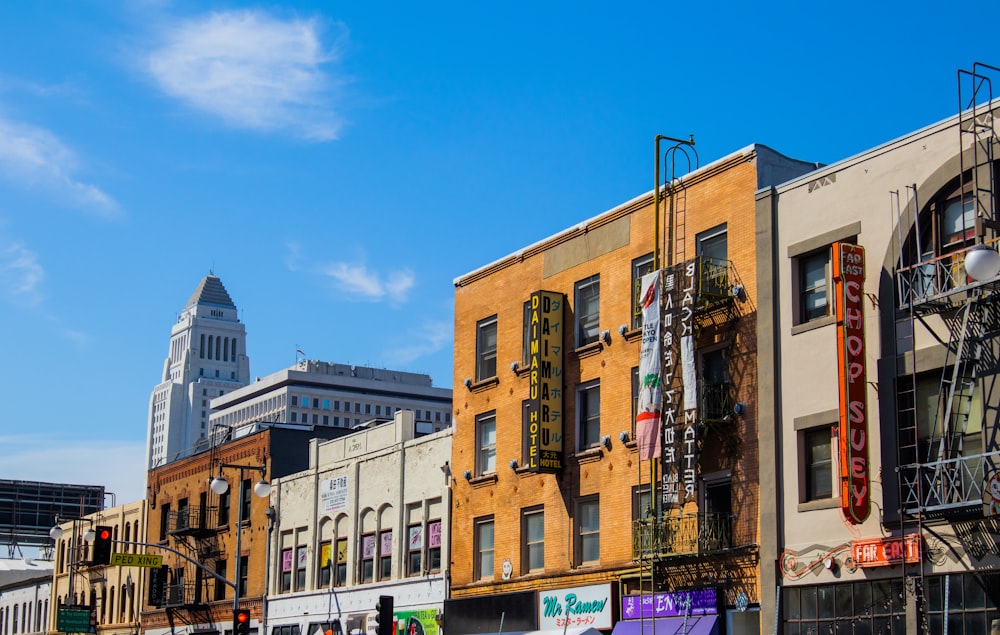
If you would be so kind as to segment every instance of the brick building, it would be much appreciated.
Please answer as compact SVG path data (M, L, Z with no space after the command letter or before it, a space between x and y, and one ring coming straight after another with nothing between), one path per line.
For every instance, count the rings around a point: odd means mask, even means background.
M748 612L760 603L756 398L756 256L755 191L815 168L755 144L672 181L656 203L651 192L456 279L451 594L445 605L445 631L450 634L585 627L626 631L639 625L632 610L657 592L660 604L682 604L697 595L705 634L719 628L721 616L757 627L758 615ZM635 405L639 393L638 366L641 335L639 285L642 276L654 269L654 257L664 270L661 283L691 281L689 325L694 336L694 353L683 369L692 408L661 438L698 436L676 460L640 460L636 442ZM672 380L664 374L665 394L682 394L680 367ZM583 614L567 606L574 600L590 607ZM663 246L657 251L654 237L662 225ZM663 447L666 456L681 447Z
M218 633L232 630L235 586L239 584L239 608L251 610L253 632L257 632L263 617L263 601L269 570L266 564L271 519L269 492L254 487L258 483L306 469L310 438L332 439L351 432L345 428L283 424L253 424L233 429L229 441L151 470L148 474L149 519L145 542L162 545L167 576L161 597L151 604L148 594L143 598L142 629L149 635L203 631ZM219 475L230 485L223 494L217 494L209 484ZM240 558L238 576L236 558Z

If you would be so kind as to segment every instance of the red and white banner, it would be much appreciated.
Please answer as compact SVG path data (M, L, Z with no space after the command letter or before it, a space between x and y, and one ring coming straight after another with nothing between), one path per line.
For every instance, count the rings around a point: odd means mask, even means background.
M661 383L660 312L660 271L655 271L643 276L641 282L642 340L641 344L638 373L639 387L636 420L636 437L640 459L645 460L661 457L661 413L662 391Z

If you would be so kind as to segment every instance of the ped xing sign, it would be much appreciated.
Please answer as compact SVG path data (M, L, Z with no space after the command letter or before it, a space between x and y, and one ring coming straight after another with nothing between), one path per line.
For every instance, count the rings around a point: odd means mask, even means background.
M109 564L113 566L128 566L152 568L160 568L163 563L163 555L154 555L123 553L113 553Z

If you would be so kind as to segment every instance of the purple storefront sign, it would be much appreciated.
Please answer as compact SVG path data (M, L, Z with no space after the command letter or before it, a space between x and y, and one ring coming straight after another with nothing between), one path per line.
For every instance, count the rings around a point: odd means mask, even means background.
M621 597L622 605L622 619L673 617L688 615L705 615L717 613L717 594L715 588L676 592L668 592L637 596L625 596Z

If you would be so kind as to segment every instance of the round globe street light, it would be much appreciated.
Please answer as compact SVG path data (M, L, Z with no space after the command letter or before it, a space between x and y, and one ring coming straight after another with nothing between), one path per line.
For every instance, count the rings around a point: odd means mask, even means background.
M996 250L985 244L980 244L974 246L967 251L965 256L964 263L967 274L976 281L980 282L992 279L1000 273L1000 254Z
M212 479L209 486L214 493L221 496L228 491L229 485L222 475L223 469L238 469L240 473L240 480L242 484L245 471L250 470L258 471L261 475L261 480L254 485L253 492L258 498L265 498L269 496L272 487L263 477L266 473L266 469L263 465L259 466L231 464L218 462L219 475ZM244 499L245 493L241 490L238 512L236 535L235 579L233 605L234 617L240 609L239 604L240 600L242 573L241 559L242 549L242 529L245 518ZM245 511L250 511L248 503Z
M90 526L83 534L83 539L88 543L93 543L96 534L94 529Z

